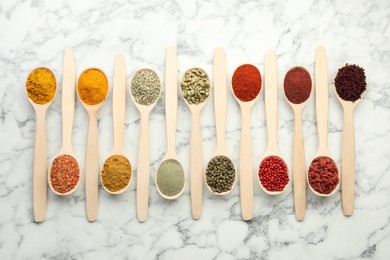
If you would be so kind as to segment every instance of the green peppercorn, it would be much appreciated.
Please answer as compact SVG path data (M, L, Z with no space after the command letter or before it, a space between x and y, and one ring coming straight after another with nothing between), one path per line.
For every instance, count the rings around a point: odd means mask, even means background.
M217 193L221 193L225 192L230 191L233 185L235 178L235 169L232 161L228 157L224 156L216 156L210 160L207 166L206 173L206 182L213 192Z

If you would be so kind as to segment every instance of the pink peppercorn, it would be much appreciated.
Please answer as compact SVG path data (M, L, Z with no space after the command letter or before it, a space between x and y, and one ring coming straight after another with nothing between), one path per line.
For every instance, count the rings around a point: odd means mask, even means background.
M284 161L280 158L276 156L269 156L264 159L261 163L259 169L258 175L261 182L264 188L269 191L283 191L285 187L289 182L289 178L286 165Z

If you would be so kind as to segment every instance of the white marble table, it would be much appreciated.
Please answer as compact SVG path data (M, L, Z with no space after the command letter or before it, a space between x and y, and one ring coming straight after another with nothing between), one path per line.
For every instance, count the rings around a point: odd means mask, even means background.
M251 1L84 1L75 0L53 1L27 1L1 1L0 6L0 230L0 259L210 259L390 259L390 123L390 4L388 0L366 1L298 1ZM26 98L24 85L27 73L34 67L46 66L54 70L59 82L59 91L47 115L48 164L59 150L61 137L61 87L63 52L66 47L74 48L78 74L88 66L101 67L109 77L111 89L115 53L123 53L126 59L128 75L140 67L149 67L164 75L165 47L177 44L179 57L179 77L188 67L201 66L212 76L212 55L214 47L223 46L227 53L229 79L236 66L242 63L254 63L264 73L264 52L269 49L276 49L279 59L279 127L278 138L282 153L291 168L293 115L282 94L283 77L289 68L296 65L305 65L313 76L314 50L319 43L327 47L330 85L338 67L347 62L357 63L367 70L368 91L355 113L357 169L355 210L352 217L343 217L339 192L329 199L320 199L308 191L306 219L300 223L294 219L292 186L280 197L265 196L254 180L255 214L253 221L245 222L241 220L238 185L229 196L223 198L212 196L205 188L203 214L198 222L191 219L188 182L184 195L176 201L168 202L159 197L153 182L150 188L150 216L146 223L138 223L135 216L135 178L128 191L118 197L110 196L100 187L98 221L91 223L86 221L84 184L71 197L61 198L48 191L47 220L40 224L33 223L32 204L32 176L35 118L33 110ZM151 168L153 177L166 148L164 102L161 98L151 116ZM266 145L264 98L263 93L252 112L253 163L256 170ZM341 156L342 110L331 90L329 112L329 148L339 165ZM179 103L177 134L177 150L188 176L189 164L190 112L181 99ZM136 170L139 129L139 114L128 96L125 132L126 151ZM112 90L99 115L100 164L110 152L112 144ZM227 139L232 158L238 164L241 119L238 106L229 91ZM215 147L215 126L212 94L201 116L205 167ZM87 114L77 100L73 136L74 150L84 172ZM307 165L314 154L317 144L314 99L312 95L304 113L304 131Z

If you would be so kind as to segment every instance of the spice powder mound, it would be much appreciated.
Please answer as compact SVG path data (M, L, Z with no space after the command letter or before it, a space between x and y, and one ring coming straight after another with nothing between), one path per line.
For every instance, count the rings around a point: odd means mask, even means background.
M289 181L289 176L287 170L287 166L284 161L280 158L276 156L271 156L264 158L260 165L258 175L263 187L267 190L272 192L277 191L283 191L285 187Z
M50 172L50 180L51 186L56 192L64 194L74 189L78 183L80 178L80 171L79 166L77 160L73 156L67 155L61 155L56 157L52 164Z
M181 93L183 97L187 102L189 104L199 104L205 101L209 95L210 91L210 85L209 78L205 71L199 68L192 68L185 73L182 80L181 85Z
M121 190L125 188L129 184L132 173L131 165L129 161L126 157L119 155L113 155L108 158L105 162L102 169L101 175L102 183L106 189L112 192L116 192Z
M234 73L232 79L232 86L234 94L238 99L242 101L247 102L251 101L256 98L260 91L262 86L262 80L261 75L259 71L255 66L248 64L244 64L237 68Z
M136 72L133 77L131 83L131 94L136 102L139 104L148 106L156 102L160 95L161 89L161 84L158 74L153 71L149 69L143 69Z
M90 105L96 105L104 101L106 97L108 90L108 82L106 77L104 73L97 69L92 68L85 71L80 75L78 83L78 92L79 96L83 103Z
M284 89L286 97L291 103L296 104L300 104L304 102L309 98L311 92L312 84L310 75L307 70L301 67L294 67L288 71L285 77L284 82Z
M308 180L311 187L316 191L323 194L329 194L336 188L339 181L338 171L335 163L332 159L328 157L322 156L323 157L318 157L313 160L309 168L308 175Z
M232 161L228 157L224 156L216 156L210 160L207 166L206 173L206 182L213 192L217 193L221 193L225 192L230 191L232 187L235 180L235 169Z
M365 73L364 69L356 65L345 64L345 66L339 69L337 74L335 78L335 87L337 92L341 99L354 102L361 98L362 93L366 90L366 86L367 86Z
M157 173L156 179L156 183L159 190L163 195L168 196L174 196L180 193L183 189L185 180L184 177L184 171L180 163L174 159L170 159L163 162L160 166Z
M51 70L46 68L42 67L34 70L30 73L26 82L26 88L28 96L35 104L45 104L49 102L54 98L56 91L56 80L54 75Z

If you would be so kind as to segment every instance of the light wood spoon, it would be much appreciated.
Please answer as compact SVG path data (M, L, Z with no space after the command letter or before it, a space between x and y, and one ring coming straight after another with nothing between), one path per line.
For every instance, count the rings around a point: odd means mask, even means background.
M346 216L351 216L353 212L354 208L354 201L355 179L355 142L354 119L354 111L356 107L362 99L365 93L365 91L362 93L360 99L353 102L344 100L339 96L334 85L334 91L336 96L343 108L344 115L343 116L343 126L342 149L341 174L342 178L341 189L342 200L343 214Z
M253 155L252 148L251 125L251 111L253 106L261 92L262 87L256 97L249 101L242 101L235 95L233 83L232 84L232 91L235 98L239 105L241 110L242 124L241 134L240 149L239 171L240 175L240 196L242 216L243 220L251 220L253 217L254 206L253 203L254 200L253 195ZM242 66L247 65L245 64L238 67L235 71L236 71ZM259 71L260 79L261 81L261 75ZM234 73L232 80L233 82Z
M225 52L223 48L216 48L214 52L214 103L216 126L216 130L217 142L216 149L214 153L210 162L216 157L223 156L227 158L234 164L230 157L229 157L226 145L226 140L225 136L226 132L227 100L226 63L226 57ZM206 186L210 192L216 195L226 195L230 193L233 189L237 179L237 175L235 173L234 177L234 181L230 189L230 190L221 193L213 192L212 188L208 185L206 179L206 174L205 179Z
M325 48L322 46L318 46L316 49L315 64L315 79L316 113L317 125L319 142L319 146L313 160L319 157L327 157L334 161L331 157L328 147L327 136L328 138L328 77L327 60ZM307 177L308 185L313 193L318 196L323 197L328 197L334 194L338 189L340 182L337 185L329 194L320 193L314 190L310 184L309 179ZM335 165L337 169L337 165L335 164Z
M264 76L265 86L264 94L265 98L265 105L266 119L268 138L268 145L266 150L260 163L260 166L266 158L271 157L277 157L281 159L286 166L288 175L288 169L287 165L282 157L279 149L277 143L277 134L278 112L278 81L277 77L278 71L276 53L272 50L266 52L265 57L265 72ZM282 191L270 191L265 188L260 180L258 176L258 181L260 186L264 192L270 195L276 195L280 194L285 191L290 181L286 184Z
M302 126L302 113L304 108L308 101L310 94L306 98L300 87L304 86L297 86L297 90L296 88L295 93L307 99L300 103L293 103L288 97L286 93L286 84L285 82L284 87L285 98L290 105L294 113L293 155L293 189L294 197L295 215L297 220L300 221L304 220L306 205L306 170L305 161L304 140ZM286 79L289 72L295 69L299 69L303 72L307 73L308 77L310 78L310 74L305 68L301 67L294 67L290 69L285 78ZM312 88L312 83L310 79L310 92Z
M72 131L74 115L75 100L76 80L76 73L75 62L73 53L72 49L66 49L65 51L64 58L62 88L62 146L56 158L63 155L68 155L72 157L74 161L78 164L73 152L72 145ZM77 188L80 182L80 176L77 183L74 188L67 192L63 193L58 192L54 189L50 180L50 176L51 170L53 163L49 169L48 174L48 182L51 189L56 195L64 196L72 194Z
M126 68L124 56L120 54L116 56L114 71L113 88L113 118L114 138L114 142L113 149L110 155L106 160L107 161L112 156L119 156L124 157L129 163L131 172L131 164L127 158L125 153L123 144L124 140L124 125L125 121L126 101ZM107 192L114 195L123 193L131 185L132 175L130 177L126 186L120 190L116 191L110 191L104 184L102 174L100 176L102 185Z
M200 114L203 108L206 103L208 95L204 101L198 104L189 104L186 99L183 95L183 90L181 93L185 102L188 106L191 112L191 135L190 144L191 148L190 155L190 183L191 197L192 215L194 219L199 219L201 215L202 206L203 198L203 164L202 141L200 121ZM186 71L183 76L183 81L187 72L193 69L193 68ZM208 78L207 73L206 76Z
M150 149L149 126L149 116L151 111L155 106L161 94L161 85L160 87L160 91L158 95L154 101L149 105L143 105L137 102L131 92L132 86L130 88L130 95L135 105L140 113L140 135L138 155L137 178L137 215L138 221L143 222L146 220L148 213L149 194L150 176ZM142 69L137 71L133 74L132 79L133 79L137 72L147 70L157 75L155 72L149 69Z
M108 92L108 81L106 76L103 71L97 68L89 68L82 72L79 78L79 83L80 85L80 79L84 74L91 70L95 70L99 72L99 78L100 76L107 85L105 88L105 94L103 100L100 101L100 103L93 105L89 105L84 101L80 95L79 85L78 90L78 96L83 106L88 114L88 130L86 151L85 180L86 203L86 207L87 217L88 221L95 221L97 217L98 197L99 173L99 158L98 135L98 112L103 104Z
M55 96L55 92L50 101L44 104L38 104L34 103L32 99L29 98L27 91L26 90L27 97L35 110L36 118L35 140L34 143L34 157L33 180L33 202L34 218L35 222L41 222L45 220L46 209L47 191L47 180L46 176L47 160L46 132L46 112L48 107L49 107ZM35 71L41 69L47 70L52 74L55 80L55 75L49 68L40 67L31 71L29 74L30 75Z

